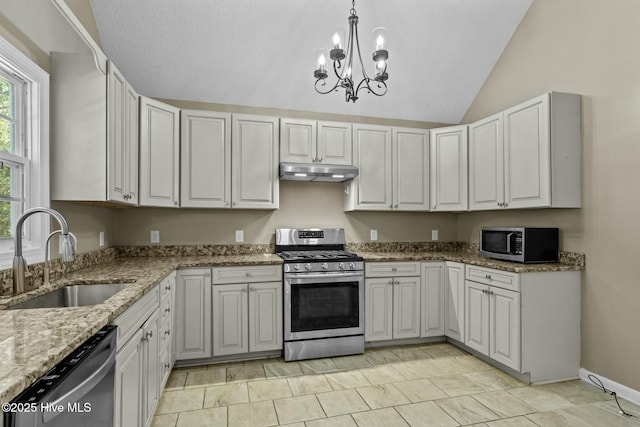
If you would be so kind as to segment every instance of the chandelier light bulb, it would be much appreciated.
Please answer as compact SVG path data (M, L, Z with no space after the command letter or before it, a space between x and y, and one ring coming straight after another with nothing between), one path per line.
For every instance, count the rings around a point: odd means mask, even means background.
M376 39L376 51L383 49L384 49L384 37L380 34L379 34Z
M333 43L334 49L340 49L341 47L340 41L340 37L338 33L336 31L333 35Z

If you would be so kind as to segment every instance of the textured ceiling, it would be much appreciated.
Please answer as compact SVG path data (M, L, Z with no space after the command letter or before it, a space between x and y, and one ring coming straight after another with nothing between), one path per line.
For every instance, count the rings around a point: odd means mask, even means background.
M313 75L316 49L329 49L333 28L342 27L346 30L351 1L345 0L90 0L104 49L139 93L153 97L263 107L446 123L458 123L477 94L533 0L361 0L356 2L363 59L371 76L374 66L371 56L373 48L372 29L379 26L387 27L389 87L387 95L379 97L364 93L355 104L345 102L343 91L322 96L315 92Z

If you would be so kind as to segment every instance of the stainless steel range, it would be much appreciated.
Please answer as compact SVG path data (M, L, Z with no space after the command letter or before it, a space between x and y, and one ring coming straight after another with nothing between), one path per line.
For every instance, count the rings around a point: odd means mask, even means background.
M343 229L276 229L276 253L284 259L284 357L286 361L364 353L364 264L361 257L345 250L345 237Z

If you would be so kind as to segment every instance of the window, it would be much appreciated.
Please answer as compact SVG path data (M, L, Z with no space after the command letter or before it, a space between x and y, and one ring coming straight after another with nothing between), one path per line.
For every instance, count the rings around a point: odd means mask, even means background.
M41 69L4 39L0 37L0 269L11 268L14 249L14 237L16 221L26 209L39 206L49 206L49 141L48 137L49 97L49 75ZM44 241L49 231L49 217L45 215L34 215L25 222L23 233L23 253L28 263L41 262L44 258Z

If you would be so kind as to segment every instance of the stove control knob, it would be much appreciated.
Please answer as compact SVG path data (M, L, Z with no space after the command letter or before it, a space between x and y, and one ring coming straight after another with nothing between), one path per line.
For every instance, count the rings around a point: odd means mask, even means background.
M322 265L322 269L327 270L328 268L328 263L323 263Z
M297 271L301 269L299 268L301 268L299 264L295 264L294 267L294 269Z
M351 262L350 264L349 262L349 268L351 269L355 269L356 265L355 267L355 263Z
M311 270L311 265L312 264L308 263L306 264L305 265L305 269L307 270Z
M340 269L344 269L345 268L345 264L341 262L338 264L338 266Z

